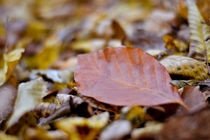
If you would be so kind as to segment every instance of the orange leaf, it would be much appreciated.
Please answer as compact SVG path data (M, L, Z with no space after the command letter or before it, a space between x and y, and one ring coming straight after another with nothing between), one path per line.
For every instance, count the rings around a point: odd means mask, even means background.
M75 80L78 86L79 91L82 95L95 98L97 100L106 103L114 105L136 105L149 106L172 103L178 103L184 105L178 93L176 88L170 85L171 79L166 69L155 59L150 55L138 48L124 47L120 47L118 48L107 48L98 52L80 55L78 57L78 64L75 73Z

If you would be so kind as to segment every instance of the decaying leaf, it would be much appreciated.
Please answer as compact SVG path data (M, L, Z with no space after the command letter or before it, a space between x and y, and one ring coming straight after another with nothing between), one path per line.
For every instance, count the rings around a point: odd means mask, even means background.
M172 55L170 56L169 56L160 61L160 63L164 66L165 66L169 73L169 74L174 75L178 75L183 77L184 78L196 79L201 80L208 78L208 74L207 73L208 69L206 65L203 63L194 59L189 57L181 56Z
M46 118L42 118L39 123L39 125L42 125L47 124L60 117L65 116L70 116L68 115L74 116L75 114L82 117L90 117L90 115L94 113L92 113L92 108L85 102L79 97L71 95L69 95L68 97L67 95L68 100L61 105L59 107L56 111L52 112L50 116ZM49 111L51 111L50 109Z
M77 117L69 118L64 119L57 122L56 123L56 127L62 130L68 134L70 140L91 140L95 138L95 137L100 131L103 127L105 127L108 122L109 116L108 112L106 112L101 114L100 114L92 117L88 119L86 118Z
M45 47L38 53L37 53L33 56L29 56L24 58L24 60L29 68L43 69L47 69L58 57L60 49L60 47L61 43L59 42L57 37L56 36L52 36L48 38L43 45Z
M209 63L210 63L210 39L209 41L210 33L210 26L208 26L205 22L205 21L201 15L195 3L191 0L187 0L188 12L188 20L190 28L190 34L191 32L190 39L190 55L191 55L196 52L199 53L203 53L205 50L206 52L205 54L207 58Z
M167 55L167 52L162 50L156 49L150 49L146 51L148 53L154 57L159 60L160 59L164 56Z
M41 103L34 108L35 113L36 112L39 112L40 114L40 116L45 117L47 117L55 112L60 106L56 104L53 103L43 102Z
M164 47L164 43L162 37L161 37L150 31L148 31L141 29L135 29L133 33L130 37L130 38L132 45L137 47L145 51L150 50L158 50L165 51L166 49Z
M122 108L120 116L120 119L125 119L131 122L133 128L139 127L148 120L152 119L151 118L146 112L146 110L144 110L144 108L136 106L132 106L134 107L126 107Z
M14 136L6 135L5 133L1 132L0 135L0 139L3 140L18 140L18 138Z
M147 20L144 24L143 28L149 31L151 31L157 34L162 35L169 33L172 29L170 25L169 26L169 22L175 18L175 14L173 12L164 10L156 10L152 11L152 12Z
M44 130L43 128L30 128L26 130L24 137L25 140L44 140L42 139L47 140L67 140L68 138L67 134L62 131L59 130L51 131Z
M155 139L162 129L163 128L163 124L162 123L154 122L148 122L144 128L138 128L133 130L131 134L132 139L137 140L153 139Z
M99 39L94 39L92 40L80 40L72 43L71 48L76 51L79 52L92 52L102 49L105 44L105 40Z
M60 70L49 69L47 70L36 70L32 71L31 75L30 76L33 80L36 76L36 79L38 75L42 75L51 80L54 82L66 84L70 82L71 80L72 82L73 76L74 68L68 68L70 69Z
M182 104L182 101L178 93L176 88L172 87L169 82L171 80L169 75L165 68L155 59L150 55L146 53L142 50L137 48L123 47L117 48L106 48L105 50L94 53L86 54L78 56L78 66L75 72L75 80L82 95L92 97L102 102L115 105L135 105L150 106L162 104L173 103L177 103Z
M130 133L132 129L130 122L126 120L117 120L113 122L110 125L104 129L100 136L99 140L118 140L123 139L130 134Z
M166 122L163 126L163 128L158 139L159 140L185 140L196 140L200 139L201 140L205 140L210 139L210 132L209 134L210 126L210 116L209 118L210 112L210 108L208 107L203 109L189 114L181 115L174 117L173 117Z
M210 92L210 63L208 59L210 55L209 38L210 30L209 26L210 0L91 0L4 0L0 0L0 140L20 139L29 140L130 140L148 139L152 140L187 139L209 139L209 114ZM187 5L190 12L187 20Z
M186 86L190 86L197 85L200 81L201 80L197 80L193 79L194 80L172 80L170 83L175 86L179 89L180 89Z
M199 86L189 86L185 87L183 92L182 94L182 98L184 102L189 108L189 110L185 110L185 109L181 107L179 111L180 112L195 111L204 107L207 106L207 101L206 103L205 98L201 91L199 90Z
M20 117L25 113L35 108L35 106L42 102L42 98L47 92L47 87L45 82L40 78L25 83L21 83L18 88L18 92L15 104L14 111L11 117L8 122L8 127L12 125L17 122Z
M0 86L0 127L2 122L2 121L6 120L12 112L16 96L17 92L16 93L16 88L14 86L7 84L3 84L5 85Z
M16 65L21 57L21 56L24 51L24 49L20 48L18 48L8 53L3 54L3 56L0 56L0 86L4 84L8 79L12 73Z
M163 39L165 43L165 48L169 49L167 50L172 50L173 49L177 51L182 52L186 51L188 48L187 44L186 44L183 42L173 39L173 37L168 35L164 35L166 36L163 36Z
M210 103L210 79L207 79L199 83L200 89L204 96L206 101L209 103Z

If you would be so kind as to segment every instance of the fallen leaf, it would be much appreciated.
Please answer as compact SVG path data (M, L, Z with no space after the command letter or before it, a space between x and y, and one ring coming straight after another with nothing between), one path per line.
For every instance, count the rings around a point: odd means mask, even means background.
M62 131L58 130L52 131L47 131L42 128L31 128L27 129L24 135L24 139L27 140L44 140L42 139L49 140L66 140L68 139L67 134Z
M54 82L66 84L70 82L71 80L72 82L73 76L74 68L68 68L70 69L60 70L51 69L43 70L33 70L30 75L31 78L34 79L38 77L40 75L42 75L51 80Z
M70 95L68 95L65 97L69 99L61 105L60 106L60 107L55 110L57 111L54 111L49 108L43 108L43 111L50 111L50 114L52 114L48 117L42 118L39 123L39 125L42 125L47 124L58 118L62 116L69 115L67 116L71 115L74 116L75 114L81 117L90 117L92 113L92 108L85 102L80 98L76 96Z
M144 29L137 29L139 28L135 29L130 37L130 38L132 45L137 47L145 51L149 50L153 50L155 49L164 51L166 50L164 46L164 43L162 37L161 37L150 31L142 30Z
M207 79L199 83L200 89L204 96L206 101L209 103L210 103L210 79Z
M72 50L79 52L92 52L102 49L105 43L105 40L101 39L93 39L91 40L84 40L74 41L71 45Z
M138 128L133 130L131 134L132 139L137 140L142 140L149 139L153 140L153 139L155 140L156 136L159 134L162 129L163 125L162 123L154 122L150 122L146 123L146 124L144 128Z
M155 58L159 60L164 56L168 55L167 54L167 52L162 50L156 49L150 49L145 51L147 52L147 53L151 55Z
M99 133L102 128L106 126L108 122L109 116L108 112L106 112L101 114L93 116L90 118L75 117L63 119L64 120L58 120L60 121L56 122L56 127L65 132L69 135L69 139L76 140L90 140L94 139L97 134Z
M147 114L145 109L141 107L137 106L128 107L130 106L126 107L123 107L121 110L120 119L125 119L129 121L130 121L131 124L133 128L139 127L148 120L151 120L151 117Z
M18 138L14 136L8 135L2 132L0 134L0 139L3 140L18 140Z
M128 136L132 129L132 127L129 121L125 120L117 120L113 122L107 127L103 130L99 138L99 140L119 140L125 138L127 136Z
M2 58L0 55L0 86L4 84L8 79L12 73L16 65L21 57L21 56L24 51L24 49L20 48L16 48L18 49L15 49L12 51L8 53L3 54Z
M171 21L175 18L175 14L171 11L161 10L157 9L159 10L153 10L149 17L146 21L143 26L143 29L154 32L155 33L159 35L164 35L170 32L171 32L172 29L169 23Z
M178 40L173 39L173 37L169 35L165 35L164 37L163 35L163 39L165 43L165 48L169 49L167 50L172 50L173 49L179 52L185 52L188 48L187 44L185 44L185 43Z
M92 97L99 101L110 104L122 106L125 105L133 105L152 106L156 105L172 103L176 103L183 104L183 103L176 88L170 85L171 78L165 68L155 59L150 55L146 53L142 50L137 48L123 47L117 48L107 48L99 52L81 55L78 56L78 65L75 72L75 80L78 86L79 91L82 95Z
M3 84L5 85L0 86L0 123L1 125L2 121L6 120L11 114L12 113L15 100L17 94L16 89L14 86L7 84Z
M37 53L33 56L28 56L23 59L25 63L26 63L29 68L44 69L46 69L58 58L60 49L61 41L60 43L57 37L57 36L52 35L44 42L43 46L44 46L42 50L38 53Z
M178 75L187 78L202 80L208 78L208 74L207 73L208 69L206 65L203 63L195 59L188 57L184 56L180 56L172 55L161 60L160 63L164 66L165 66L169 73L169 74L174 75Z
M210 139L210 132L209 134L210 128L210 109L209 107L198 111L184 115L180 115L175 117L171 117L163 126L163 128L158 139L159 140L205 140Z
M203 53L204 51L206 52L205 55L207 58L207 62L210 63L210 40L208 39L210 36L210 26L205 23L201 23L204 22L206 22L205 21L200 13L200 12L193 0L187 0L188 14L188 20L190 28L190 49L189 54L190 56L194 54L195 53Z
M40 78L24 83L21 83L18 88L18 92L17 97L15 103L14 111L11 117L8 122L8 127L12 126L15 122L16 123L21 116L28 111L30 111L35 108L35 106L42 102L42 98L47 92L47 87L45 82Z
M180 109L178 112L182 112L195 111L204 107L207 106L207 101L206 103L205 98L201 91L199 90L199 86L189 86L185 87L183 92L182 94L182 98L184 102L189 108L188 110L187 110L182 107Z
M170 83L174 86L175 86L179 89L180 89L186 86L191 86L196 85L201 81L197 80L193 80L195 79L191 80L172 80Z

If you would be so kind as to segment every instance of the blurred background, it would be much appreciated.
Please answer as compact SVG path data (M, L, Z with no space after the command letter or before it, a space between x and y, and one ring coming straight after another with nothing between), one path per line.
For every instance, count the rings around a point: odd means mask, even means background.
M59 63L63 62L79 53L83 53L96 51L105 47L110 46L116 47L121 46L134 46L139 47L145 50L157 48L162 49L164 48L164 42L162 38L165 35L170 35L174 38L179 40L188 45L189 41L189 30L187 20L187 9L183 0L58 0L0 0L0 48L1 53L10 51L17 47L21 47L25 49L22 65L30 69L45 69L49 67L58 68L63 68ZM201 13L207 22L209 23L209 7L210 0L196 0L197 4ZM48 62L40 64L43 59Z

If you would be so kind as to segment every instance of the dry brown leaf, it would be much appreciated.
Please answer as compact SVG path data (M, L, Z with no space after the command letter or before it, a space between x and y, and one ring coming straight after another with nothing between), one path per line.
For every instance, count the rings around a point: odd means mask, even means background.
M209 107L199 111L185 115L181 115L179 116L173 117L170 119L165 123L158 139L159 140L206 140L210 139L210 117L210 109Z
M194 59L189 57L181 56L180 56L173 55L169 56L160 61L161 64L165 66L169 73L169 74L173 75L177 75L182 76L186 78L191 78L201 80L206 79L208 77L207 70L208 72L207 66L203 63Z
M15 100L17 93L16 88L14 86L7 84L3 84L5 85L0 86L0 123L1 125L2 121L6 120L12 112L15 101Z
M92 97L102 102L110 104L122 106L125 105L135 105L150 106L171 103L176 103L183 104L183 103L178 93L176 88L170 85L171 78L165 68L155 59L150 55L146 53L142 50L137 48L123 47L117 48L107 48L104 50L94 53L86 54L78 56L78 65L75 72L75 80L82 95Z
M188 112L189 111L194 111L202 108L206 106L207 106L207 102L205 102L205 98L202 93L199 89L199 87L197 86L189 86L185 87L183 92L182 94L182 98L184 102L189 108ZM181 107L179 111L184 112L188 111L186 110L185 109Z

